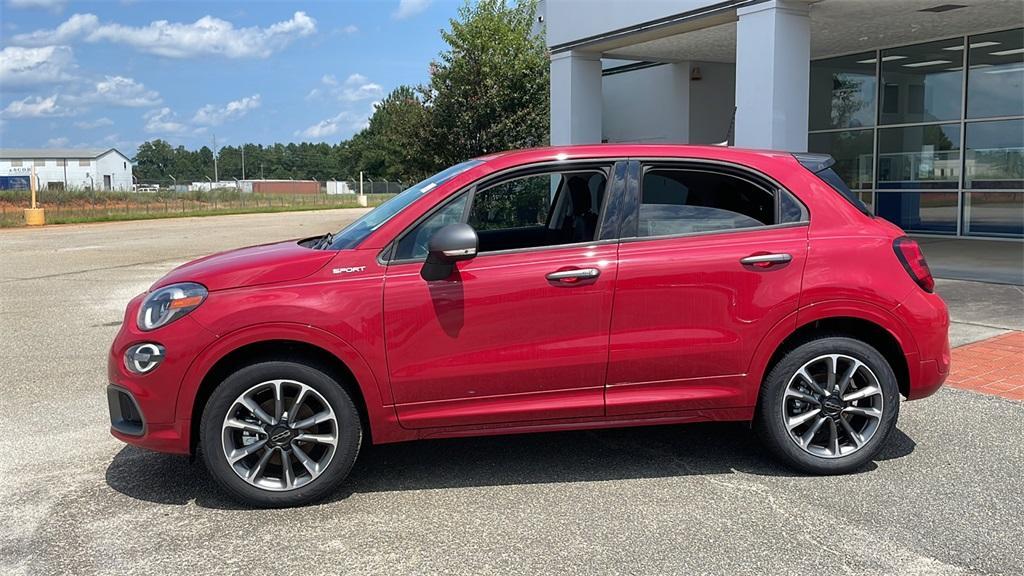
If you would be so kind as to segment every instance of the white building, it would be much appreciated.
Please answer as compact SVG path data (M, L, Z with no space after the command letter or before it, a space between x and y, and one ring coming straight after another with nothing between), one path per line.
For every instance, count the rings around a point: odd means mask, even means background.
M551 143L628 142L712 144L726 142L744 147L830 153L837 161L837 170L876 213L917 234L1024 238L1024 8L1019 0L550 0L543 1L540 12L551 56Z
M53 189L82 189L123 191L132 189L133 180L131 159L115 149L0 149L0 176L25 176L31 174L34 167L40 190Z

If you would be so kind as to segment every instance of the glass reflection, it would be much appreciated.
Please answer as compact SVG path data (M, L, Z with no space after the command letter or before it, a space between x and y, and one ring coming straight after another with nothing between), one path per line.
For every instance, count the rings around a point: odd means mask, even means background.
M967 107L967 118L1024 115L1024 28L1007 31L978 35L970 37Z
M887 124L921 122L960 119L961 114L962 88L962 38L953 39L885 50L881 51L881 108L880 123Z
M1003 121L977 122L967 124L965 160L965 187L975 189L1009 189L1024 190L1024 119Z
M876 214L894 223L907 232L919 232L941 234L955 234L957 215L957 192L876 192Z
M966 192L965 197L965 227L964 234L977 235L1019 237L1024 237L1024 192Z
M880 129L878 137L878 188L897 189L954 189L959 187L960 163L960 128L959 124Z
M812 61L810 65L810 108L809 123L810 130L870 126L875 125L876 75L876 60L874 51L856 55Z
M821 133L811 134L808 141L808 151L828 153L835 159L836 163L833 168L852 190L863 189L871 189L873 180L873 130L865 130Z

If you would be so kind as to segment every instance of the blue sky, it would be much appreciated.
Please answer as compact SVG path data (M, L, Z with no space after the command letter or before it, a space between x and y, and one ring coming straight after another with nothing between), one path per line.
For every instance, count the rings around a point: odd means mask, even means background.
M232 1L146 1L0 0L0 147L116 147L131 156L140 142L160 138L191 148L209 145L215 133L218 144L324 141L334 143L351 135L365 125L374 103L399 84L418 84L427 81L429 64L445 46L439 32L457 12L460 0Z

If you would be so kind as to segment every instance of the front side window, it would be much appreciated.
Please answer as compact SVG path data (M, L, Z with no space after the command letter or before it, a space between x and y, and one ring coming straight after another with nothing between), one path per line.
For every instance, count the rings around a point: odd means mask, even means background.
M694 169L651 168L644 173L642 182L638 236L647 237L698 233L760 227L788 221L799 222L804 218L802 208L796 200L790 197L781 206L781 218L776 215L776 198L774 193L749 180L728 174Z
M508 178L492 184L486 184L474 191L461 193L421 222L400 238L393 257L397 261L425 258L430 237L447 224L465 221L475 229L479 238L479 253L560 245L591 241L595 238L607 185L607 173L603 168L542 173ZM471 198L472 204L467 212L466 204Z

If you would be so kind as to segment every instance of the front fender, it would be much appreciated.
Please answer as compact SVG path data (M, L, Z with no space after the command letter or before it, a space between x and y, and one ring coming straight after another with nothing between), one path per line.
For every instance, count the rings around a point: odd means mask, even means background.
M220 337L198 354L186 372L179 390L176 402L176 421L191 420L196 398L205 377L218 361L239 348L256 343L275 340L291 340L315 346L332 354L347 366L352 373L362 393L371 423L396 420L393 409L387 402L379 382L370 366L354 347L335 335L317 327L294 323L282 323L274 322L247 326Z

